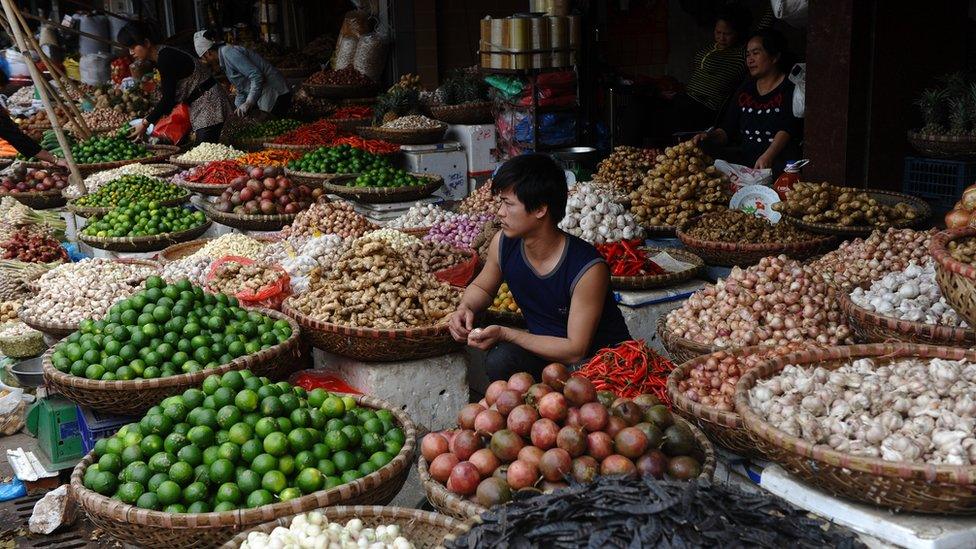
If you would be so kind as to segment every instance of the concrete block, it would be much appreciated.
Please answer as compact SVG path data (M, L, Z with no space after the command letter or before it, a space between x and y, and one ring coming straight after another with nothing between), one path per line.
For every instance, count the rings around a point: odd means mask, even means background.
M463 352L425 359L401 362L367 363L314 349L313 356L315 367L331 372L362 392L386 400L406 411L421 430L440 430L450 428L456 424L456 415L459 409L468 403L469 389L467 380L468 360Z
M679 307L691 294L705 286L705 282L700 280L693 280L674 287L644 291L624 291L616 292L618 301L625 321L633 338L645 340L650 348L661 354L665 354L665 350L656 337L656 326L659 318Z

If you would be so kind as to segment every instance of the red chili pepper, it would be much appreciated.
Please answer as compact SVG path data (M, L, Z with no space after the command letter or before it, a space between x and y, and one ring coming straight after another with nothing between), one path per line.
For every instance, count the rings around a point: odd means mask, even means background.
M625 342L615 347L600 350L593 359L575 373L591 380L597 390L609 390L618 396L630 398L643 394L651 394L657 397L663 402L669 405L669 400L666 393L666 384L667 378L674 365L648 348L642 340L635 340Z

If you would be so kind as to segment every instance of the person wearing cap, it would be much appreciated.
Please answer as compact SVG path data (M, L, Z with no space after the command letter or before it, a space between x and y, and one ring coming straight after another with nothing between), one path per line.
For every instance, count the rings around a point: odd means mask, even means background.
M260 55L252 50L236 45L229 45L218 41L215 31L198 31L194 36L194 46L197 54L210 65L219 64L235 87L237 94L234 101L237 115L244 117L256 107L261 111L280 117L285 116L290 109L292 96L291 91L284 78L278 70Z

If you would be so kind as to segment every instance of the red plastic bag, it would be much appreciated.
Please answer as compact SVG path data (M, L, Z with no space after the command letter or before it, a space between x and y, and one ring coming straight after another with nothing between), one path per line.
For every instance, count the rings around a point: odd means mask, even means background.
M322 388L330 392L357 394L364 394L360 391L352 387L339 377L321 370L305 370L294 373L289 379L289 383L302 387L308 392L316 388Z
M453 286L462 288L466 287L478 272L480 266L480 262L476 253L472 253L470 259L466 261L449 268L434 272L436 278Z
M283 302L290 294L290 277L286 271L275 264L273 268L280 273L280 277L275 281L261 288L255 292L241 291L234 295L243 307L261 307L279 310ZM233 262L248 265L257 263L253 260L237 256L225 256L213 262L207 276L208 283L214 279L219 268L226 263Z
M185 103L180 103L172 110L170 114L161 118L155 125L152 135L167 140L173 144L177 144L185 138L189 133L191 128L189 107Z
M536 92L538 106L557 107L573 106L576 102L576 75L571 71L553 73L540 75L536 80L536 86L527 85L520 101L521 105L529 107L532 103L532 94Z

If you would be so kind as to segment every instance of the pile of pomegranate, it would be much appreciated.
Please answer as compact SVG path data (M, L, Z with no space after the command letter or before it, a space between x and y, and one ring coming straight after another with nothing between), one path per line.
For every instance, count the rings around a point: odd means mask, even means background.
M570 375L564 365L554 363L543 369L543 383L536 383L529 373L516 373L507 381L496 381L489 386L482 402L466 405L458 414L458 430L430 433L422 439L421 452L428 464L431 477L453 493L486 507L510 501L513 491L524 490L550 491L567 485L566 480L571 477L580 482L588 482L598 475L650 475L656 478L689 479L701 474L703 455L689 428L675 420L668 408L652 395L640 395L633 399L619 398L607 391L596 391L589 379Z
M0 180L0 196L11 193L40 192L55 190L61 190L67 187L69 183L67 174L60 172L42 169L25 169L20 167Z
M250 169L249 177L239 177L234 179L231 184L216 201L214 205L219 212L254 215L293 214L302 211L318 198L324 194L324 190L318 188L314 190L304 184L296 184L284 175L283 169L279 167L270 167L264 168L256 167Z

